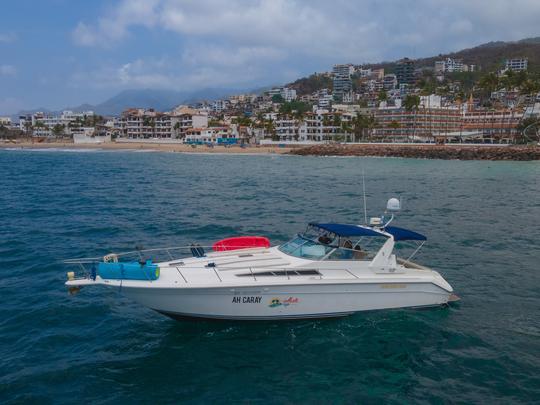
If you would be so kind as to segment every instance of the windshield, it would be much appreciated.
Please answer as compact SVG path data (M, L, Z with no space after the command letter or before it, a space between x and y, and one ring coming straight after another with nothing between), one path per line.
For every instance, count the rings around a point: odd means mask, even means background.
M379 249L386 240L384 237L378 238L379 237L360 238L356 240L341 238L329 233L321 233L317 234L312 238L306 234L298 234L295 238L279 247L280 251L291 256L311 260L327 260L331 261L354 260L372 260Z
M282 252L292 256L307 259L316 260L320 260L333 250L332 246L323 245L310 240L298 235L297 237L290 241L280 246L279 249Z

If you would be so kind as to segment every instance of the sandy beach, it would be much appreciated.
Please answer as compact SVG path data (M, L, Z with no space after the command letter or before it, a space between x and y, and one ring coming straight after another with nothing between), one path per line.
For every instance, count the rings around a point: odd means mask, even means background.
M199 145L193 146L185 144L157 143L151 142L145 143L141 142L133 143L116 142L96 144L75 144L72 142L44 142L40 143L36 142L10 142L0 141L0 149L11 149L15 148L26 149L55 149L59 148L66 149L85 149L108 150L146 150L187 153L220 153L243 154L286 154L290 152L292 148L288 147L264 146L248 146L243 148L239 146L224 146L218 145L211 147L204 145Z
M115 142L95 144L76 144L68 141L48 142L38 142L24 141L20 142L0 141L0 149L27 149L31 150L40 149L105 150L157 151L168 152L216 154L285 154L307 156L358 156L416 158L454 160L508 160L521 161L540 160L540 145L463 145L449 144L445 145L427 144L333 144L308 146L304 145L287 146L265 145L251 145L244 147L232 145L228 146L216 145L212 147L204 145L191 145L176 143L142 142Z

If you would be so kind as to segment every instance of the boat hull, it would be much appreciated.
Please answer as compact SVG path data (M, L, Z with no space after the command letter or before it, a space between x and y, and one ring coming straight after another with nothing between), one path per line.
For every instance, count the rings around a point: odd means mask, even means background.
M194 318L238 320L264 320L318 318L339 317L362 311L403 308L436 306L446 304L452 294L432 283L373 283L369 284L294 285L244 287L188 288L122 288L123 293L135 301L156 311L176 319Z

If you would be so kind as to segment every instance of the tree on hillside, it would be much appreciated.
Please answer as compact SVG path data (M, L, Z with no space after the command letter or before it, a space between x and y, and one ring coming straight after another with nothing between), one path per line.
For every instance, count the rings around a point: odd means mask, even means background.
M294 101L283 103L280 107L279 112L283 114L294 115L297 119L301 119L304 117L305 113L311 110L311 105L307 103L300 101L292 100Z
M499 85L499 79L496 73L492 72L490 72L482 77L479 82L478 84L481 90L490 94L494 91L498 89Z
M324 74L318 74L316 73L306 77L299 79L294 82L287 85L287 86L296 90L298 95L302 95L311 94L316 91L324 89L329 89L330 93L332 91L333 85L332 77L328 75Z
M252 122L252 120L248 117L244 115L236 117L232 120L232 123L237 124L243 126L251 126Z
M210 119L208 122L208 127L218 127L222 126L222 122L218 119Z
M276 94L272 96L272 102L275 103L281 104L285 102L284 98L279 94Z

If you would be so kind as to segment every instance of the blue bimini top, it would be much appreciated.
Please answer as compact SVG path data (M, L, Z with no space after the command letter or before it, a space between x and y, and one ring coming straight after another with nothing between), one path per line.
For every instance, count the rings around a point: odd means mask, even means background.
M325 230L339 236L368 236L372 237L377 236L388 236L376 230L370 228L349 224L325 223L309 223L310 226ZM428 239L425 236L419 233L398 227L388 226L382 230L393 236L395 241L412 240L424 241Z

